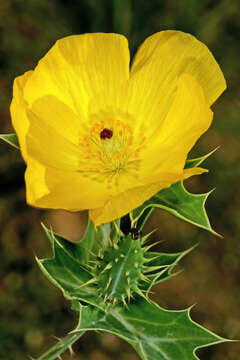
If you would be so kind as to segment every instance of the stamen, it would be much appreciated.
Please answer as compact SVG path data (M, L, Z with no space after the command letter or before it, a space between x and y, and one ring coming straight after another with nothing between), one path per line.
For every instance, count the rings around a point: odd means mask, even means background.
M100 138L103 140L112 138L113 134L113 131L111 129L105 128L100 132Z
M94 180L102 182L103 180L107 180L108 186L111 187L118 184L121 180L120 178L122 174L129 173L136 177L138 177L141 161L141 152L145 145L145 138L143 130L133 132L132 126L119 119L114 120L108 116L104 116L105 120L97 120L81 135L79 142L81 153L79 161L79 169L78 171L82 173L82 176L87 176Z

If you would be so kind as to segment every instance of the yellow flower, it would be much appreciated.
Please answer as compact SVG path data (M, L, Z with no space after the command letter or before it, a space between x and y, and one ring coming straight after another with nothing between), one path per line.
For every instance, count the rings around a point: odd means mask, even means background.
M129 53L127 40L123 35L101 33L70 36L59 40L39 62L35 69L15 79L11 110L12 122L19 139L22 154L27 166L25 177L26 182L27 202L34 206L46 208L59 208L75 211L89 208L91 217L96 225L111 221L122 216L137 207L160 190L180 180L205 171L199 168L184 170L184 166L188 153L198 139L208 128L212 120L211 105L225 89L226 85L221 70L206 46L192 36L178 31L163 31L148 37L138 50L129 71Z

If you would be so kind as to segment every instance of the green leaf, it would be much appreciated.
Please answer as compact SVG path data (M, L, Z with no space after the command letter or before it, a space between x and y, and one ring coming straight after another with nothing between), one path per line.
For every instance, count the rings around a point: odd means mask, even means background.
M72 302L72 309L80 313L79 323L76 329L68 336L55 345L37 360L53 360L67 348L68 344L72 344L87 330L102 330L115 334L129 342L135 349L143 360L187 360L196 359L194 352L197 348L221 342L225 340L202 328L190 319L189 310L179 311L168 311L159 307L148 299L148 292L153 285L166 280L173 276L172 271L179 261L189 250L173 254L160 253L147 251L149 247L144 247L144 256L146 260L146 267L144 264L144 273L146 277L142 279L143 283L140 287L144 300L134 292L130 302L120 302L116 304L104 301L104 294L93 276L92 266L86 263L86 255L89 251L88 262L99 266L103 261L103 257L99 258L92 253L95 246L93 238L88 242L86 236L98 237L97 243L104 245L104 240L109 233L109 227L104 235L102 227L96 234L93 230L93 225L89 224L83 240L78 243L72 243L50 230L45 228L53 249L53 258L37 260L41 269L48 279L62 291L64 296ZM120 249L120 243L114 247L108 246L108 251ZM71 335L80 335L75 338L71 338ZM121 236L118 242L123 242ZM96 245L98 251L100 245ZM151 269L146 272L147 268Z
M17 136L15 133L10 133L12 134L0 134L0 139L4 140L6 142L12 146L18 149L20 149L20 148Z
M84 239L77 243L72 243L45 227L43 227L51 243L53 255L52 258L44 259L36 259L40 268L46 277L56 286L62 291L64 296L72 302L73 309L76 310L75 305L77 301L93 305L101 309L105 309L107 304L103 301L104 296L99 296L99 288L94 279L94 273L91 266L92 263L96 264L98 261L102 262L92 251L93 246L88 245L94 243L91 237L89 243L85 240L88 235L96 238L95 241L103 244L104 235L101 228L95 233L92 223L89 223ZM150 269L147 274L148 282L142 281L141 288L148 293L153 285L173 277L172 271L182 257L186 255L191 249L189 250L173 254L161 253L146 251L144 256L147 262L145 269ZM86 263L86 259L89 261L90 265ZM105 291L102 288L102 293Z
M52 245L53 257L48 259L36 259L39 266L44 275L56 286L62 291L64 296L71 301L76 300L96 306L102 309L106 307L104 303L96 294L96 288L91 284L92 276L86 264L86 259L94 256L91 250L94 247L92 239L89 239L89 249L87 246L85 238L88 234L97 238L100 237L101 229L99 232L92 232L92 224L89 224L83 240L78 243L73 243L67 240L50 230L44 227L48 237ZM87 283L89 285L82 286Z
M197 167L198 166L215 152L219 147L216 147L216 148L212 150L212 151L207 154L197 158L193 159L189 159L187 160L184 168L186 169L191 168Z
M148 264L149 267L154 267L157 269L155 270L148 274L148 279L152 281L151 282L150 284L145 284L144 288L149 292L152 286L154 285L162 282L168 280L178 274L178 272L174 273L173 274L173 270L182 258L195 248L195 246L191 248L181 252L175 253L169 253L149 252L145 253L145 258L148 258L150 260ZM158 270L157 267L163 267L162 270Z
M61 357L59 356L68 349L71 355L72 355L73 352L71 346L86 332L84 331L82 332L77 333L73 334L70 334L66 335L63 339L59 339L59 341L51 348L37 359L38 360L54 360Z
M159 307L158 305L150 301L148 302L141 298L138 298L135 303L128 306L128 309L121 306L116 306L107 312L104 312L96 308L89 306L80 306L79 311L79 322L76 328L72 333L89 330L106 331L114 334L125 340L133 346L142 360L190 360L199 359L194 352L199 348L215 344L220 343L226 340L205 329L194 322L190 317L190 309L179 311L169 311Z
M212 191L204 194L192 194L186 190L182 182L177 182L169 187L160 191L154 196L132 212L133 223L138 229L142 229L153 208L160 208L170 213L176 217L182 220L209 231L215 235L220 236L212 228L205 209L205 202ZM215 151L216 149L204 156L186 162L186 168L195 167L199 165Z
M93 222L89 219L87 227L84 235L82 239L78 243L74 243L64 238L60 235L47 228L42 224L45 232L53 247L55 241L63 248L68 255L73 258L77 261L82 264L87 264L89 260L91 260L94 258L94 254L98 254L99 250L106 246L107 241L110 231L110 225L106 224L99 227L96 232ZM53 251L54 254L54 248Z
M186 190L182 182L178 182L166 189L164 189L159 192L149 200L145 202L142 206L133 211L133 216L134 222L136 222L138 227L140 226L138 220L142 225L143 221L141 217L148 208L154 208L152 207L160 208L167 211L176 217L187 222L204 229L209 231L215 235L219 235L212 229L205 208L205 203L209 195L213 191L203 194L192 194Z

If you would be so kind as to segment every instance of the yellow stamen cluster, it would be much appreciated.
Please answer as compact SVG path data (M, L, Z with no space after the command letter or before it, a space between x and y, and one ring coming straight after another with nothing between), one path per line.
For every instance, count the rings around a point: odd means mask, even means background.
M84 131L84 135L81 135L79 143L81 152L81 156L79 162L79 170L83 176L87 176L98 181L107 180L109 184L116 183L122 173L130 172L136 177L141 162L140 155L145 142L145 137L143 131L134 132L132 127L123 120L108 115L104 115L104 118L94 121L92 125ZM102 136L106 134L109 136Z

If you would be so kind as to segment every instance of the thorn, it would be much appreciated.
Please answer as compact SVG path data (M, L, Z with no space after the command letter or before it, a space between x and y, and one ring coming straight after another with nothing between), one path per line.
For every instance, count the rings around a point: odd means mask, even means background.
M116 264L119 260L119 258L115 258L114 262L115 261Z
M130 285L131 280L130 277L127 277L128 286L129 285Z
M68 350L69 348L70 356L72 356L72 358L75 354L73 350L71 345L69 345Z
M115 222L114 220L113 223L113 224L115 228L117 233L118 233L119 236L124 236L124 234Z
M95 253L88 249L89 254L92 256L97 258L98 257Z
M142 297L147 301L149 302L149 298L148 300L147 296L145 296L145 295L141 289L137 288L135 291L136 293Z
M177 276L183 272L184 272L184 269L181 269L173 273L170 272L170 276L173 277Z
M110 237L111 236L108 236L108 240L107 238L109 245L109 246L114 248L114 244Z
M124 306L129 310L129 308L125 300L124 295L122 295L121 298Z
M146 263L152 262L153 261L158 258L159 258L159 255L155 255L157 256L154 256L150 258L143 258L143 262Z
M98 261L94 260L88 260L89 263L98 264Z
M153 230L152 231L141 238L142 242L142 245L146 243L144 242L148 242L147 241L152 234L158 230L157 228Z
M158 244L164 242L161 240L156 242L155 242L149 245L142 248L144 251L145 252L146 252L151 248Z
M86 264L84 265L87 271L92 275L94 273L95 273L96 268L92 266Z
M118 301L115 297L113 300L113 305L115 305Z
M49 230L43 222L40 222L40 224L46 233L49 231Z
M103 300L104 302L105 304L108 299L108 295L105 295Z
M172 265L176 265L179 261L189 253L194 250L198 245L199 247L199 243L196 244L191 247L187 249L182 252L179 253L179 255L180 255Z
M118 251L119 247L114 241L113 243L113 247L116 251L117 249Z
M54 232L52 228L52 226L50 226L50 229L49 229L51 233L51 234L52 237L55 241L56 239Z
M54 339L58 341L62 341L62 339L54 335L51 335Z
M107 270L111 269L112 267L112 263L108 263L105 267L101 272L101 274L105 272Z
M75 287L75 289L78 289L85 286L89 285L89 284L97 282L97 279L95 278L93 278L84 283L80 285Z
M164 270L170 267L169 265L161 265L157 266L143 266L144 275L145 274L146 274L150 272L156 271L160 269L164 269Z
M168 268L164 269L156 274L151 282L151 285L149 289L153 286L154 286L154 285L161 275L169 269L171 267L166 267ZM171 273L170 276L173 276Z
M120 257L123 258L126 256L124 254L120 254Z
M127 272L125 274L127 278L129 275L129 271L125 271Z
M138 262L134 263L134 267L137 269L138 269L138 263L136 263Z
M129 304L130 302L131 296L130 287L127 287L126 290L127 295L128 299Z
M62 358L59 354L57 358L60 360L62 360Z
M151 281L149 278L142 273L140 275L140 279L148 283L152 282Z
M105 290L107 290L109 287L112 280L112 277L110 276L107 283Z

